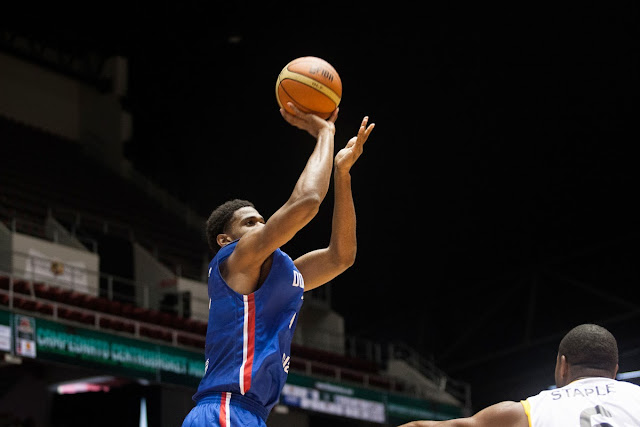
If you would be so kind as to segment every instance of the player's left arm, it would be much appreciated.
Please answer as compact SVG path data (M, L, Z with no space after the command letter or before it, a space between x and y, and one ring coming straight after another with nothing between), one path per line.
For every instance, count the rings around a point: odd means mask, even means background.
M351 138L343 149L336 154L334 161L334 206L332 222L332 231L328 247L309 252L296 259L294 263L303 276L305 285L305 291L313 289L326 283L346 270L354 263L357 249L356 230L356 215L352 192L350 170L363 152L363 147L376 124L367 125L369 117L364 117L356 137Z

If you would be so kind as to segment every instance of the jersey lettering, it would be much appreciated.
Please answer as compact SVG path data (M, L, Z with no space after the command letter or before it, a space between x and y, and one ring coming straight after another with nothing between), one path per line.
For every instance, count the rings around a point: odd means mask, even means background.
M553 400L557 400L567 396L568 398L575 397L583 397L591 395L595 395L602 396L615 392L614 386L611 384L604 386L586 387L581 389L577 388L570 388L562 390L556 390L552 392Z
M293 273L293 281L292 286L297 287L303 288L304 290L304 281L302 275L298 271L294 270Z
M289 324L289 328L290 330L296 317L297 313L294 313L294 314L291 319Z
M284 352L282 358L282 363L285 374L289 372L290 360L290 356L286 356L286 355Z

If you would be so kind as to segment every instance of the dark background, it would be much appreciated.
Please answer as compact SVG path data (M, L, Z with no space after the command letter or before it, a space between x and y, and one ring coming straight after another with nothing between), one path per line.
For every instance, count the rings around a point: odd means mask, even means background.
M578 323L593 322L606 326L619 338L622 371L640 370L638 237L637 144L638 65L637 4L622 2L571 7L536 3L511 5L388 3L379 4L289 3L245 3L164 2L95 3L68 11L38 9L43 17L52 12L60 21L12 23L13 28L75 52L94 51L125 56L129 62L129 90L122 105L133 114L134 134L123 151L139 170L206 217L214 207L232 197L249 198L266 217L285 202L313 146L313 138L282 120L275 98L275 81L282 67L296 57L311 55L326 59L338 70L344 87L337 126L336 150L355 134L364 114L377 125L352 173L358 220L359 251L355 266L331 283L334 309L344 316L347 333L383 342L400 339L415 348L455 379L471 382L474 410L504 399L520 400L552 384L557 345L563 334ZM317 218L284 249L293 257L328 243L332 203L331 192Z

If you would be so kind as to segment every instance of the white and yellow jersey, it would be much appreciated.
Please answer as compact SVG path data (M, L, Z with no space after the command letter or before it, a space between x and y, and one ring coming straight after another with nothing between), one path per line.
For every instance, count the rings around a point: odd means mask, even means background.
M598 377L577 380L564 387L550 390L546 390L521 402L527 414L530 427L636 427L640 426L640 386L627 382Z

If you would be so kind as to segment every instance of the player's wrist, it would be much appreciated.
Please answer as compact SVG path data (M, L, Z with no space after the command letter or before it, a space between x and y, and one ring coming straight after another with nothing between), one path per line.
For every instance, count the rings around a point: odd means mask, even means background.
M335 133L335 127L331 126L325 126L321 128L320 128L318 132L318 138L323 137L334 137Z
M345 179L349 179L350 177L350 168L345 166L341 166L335 162L334 167L334 177L339 178Z

